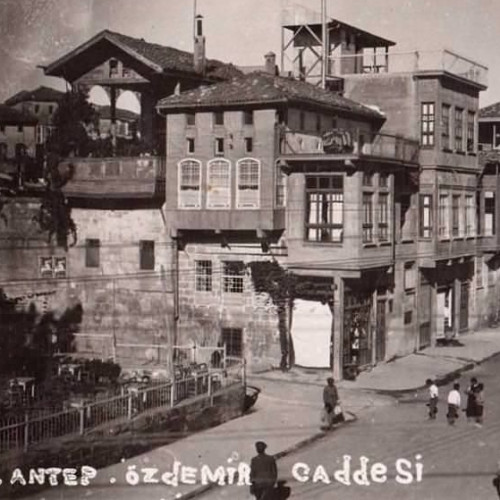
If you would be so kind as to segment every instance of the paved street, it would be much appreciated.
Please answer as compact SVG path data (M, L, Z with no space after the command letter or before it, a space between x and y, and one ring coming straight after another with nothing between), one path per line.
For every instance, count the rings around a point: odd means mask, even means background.
M459 381L464 389L473 373L485 383L486 393L485 427L481 428L467 423L463 412L455 427L449 427L445 419L446 409L445 401L449 386L440 388L441 401L437 421L426 420L425 392L404 396L405 401L395 407L379 406L361 412L358 421L301 450L286 457L279 461L280 478L286 479L292 490L291 498L316 500L338 498L344 500L359 500L379 498L399 500L440 500L444 499L465 500L477 499L485 500L497 498L490 481L500 455L500 399L497 395L497 388L500 383L500 357L496 357L473 371L467 372ZM332 476L333 471L340 469L343 455L352 455L352 472L359 467L359 458L364 455L370 459L369 466L374 462L382 462L390 469L386 484L355 485L345 486L335 481ZM422 482L405 486L396 483L394 464L398 458L406 458L414 463L417 454L422 454L424 467ZM331 484L307 482L302 484L292 478L291 469L298 462L308 463L313 472L317 464L322 464L332 480ZM247 489L233 487L217 489L203 496L202 499L251 499Z

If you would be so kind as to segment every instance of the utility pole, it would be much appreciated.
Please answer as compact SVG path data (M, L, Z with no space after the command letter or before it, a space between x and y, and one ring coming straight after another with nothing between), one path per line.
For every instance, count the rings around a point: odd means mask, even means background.
M328 34L327 25L326 0L321 0L321 12L322 34L322 48L321 55L322 53L321 62L321 86L324 90L326 87L326 78L328 63Z

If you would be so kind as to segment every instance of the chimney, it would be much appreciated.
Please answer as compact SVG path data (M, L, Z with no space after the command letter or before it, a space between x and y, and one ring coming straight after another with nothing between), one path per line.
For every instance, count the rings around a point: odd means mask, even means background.
M195 16L194 51L194 67L195 71L199 73L204 74L205 70L205 38L203 35L203 16L199 15Z
M266 54L265 55L265 72L266 72L273 75L277 75L276 60L276 55L274 52L270 52Z

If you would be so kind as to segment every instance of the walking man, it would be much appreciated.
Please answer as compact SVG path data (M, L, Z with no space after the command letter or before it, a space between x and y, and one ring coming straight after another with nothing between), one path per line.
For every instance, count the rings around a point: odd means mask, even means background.
M458 418L459 414L460 404L461 406L460 385L457 383L455 383L452 390L448 393L448 410L447 417L449 425L454 425L457 418Z
M498 468L496 473L493 479L493 485L497 493L499 498L500 498L500 462L498 462Z
M250 492L258 500L272 500L274 486L277 480L277 467L276 460L271 456L266 454L265 451L267 447L266 443L262 441L259 441L254 444L258 455L252 458L250 466L250 482L251 480Z
M328 429L332 427L335 414L334 411L335 407L338 403L339 398L337 389L334 383L334 379L330 377L327 380L327 384L324 388L323 393L323 397L324 407L327 417L327 422Z
M476 426L481 427L483 422L484 406L484 383L479 383L475 391L475 401L476 409L475 413L476 419Z
M438 411L437 405L438 403L438 388L434 381L427 379L426 381L426 385L429 389L429 401L427 405L429 408L429 419L436 419L436 415Z
M467 399L466 409L466 413L467 421L471 422L476 419L477 414L476 395L477 390L478 386L478 382L476 378L472 377L470 381L470 384L466 391Z

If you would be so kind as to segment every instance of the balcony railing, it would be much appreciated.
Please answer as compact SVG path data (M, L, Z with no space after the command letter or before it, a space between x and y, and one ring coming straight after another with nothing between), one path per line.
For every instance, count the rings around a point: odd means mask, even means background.
M116 179L124 180L129 179L147 180L152 179L165 178L165 163L163 157L113 157L111 158L72 158L65 161L62 165L67 165L72 164L75 168L73 180L93 180Z
M426 71L444 71L481 85L487 85L488 67L446 49L444 50L403 52L375 53L368 53L352 55L333 56L329 58L329 75L336 76L364 73L412 73Z
M301 157L308 155L323 157L335 155L344 156L379 158L407 163L418 163L419 141L387 134L373 133L357 129L351 130L333 129L323 134L314 134L287 130L282 132L280 144L280 152L282 156L294 156Z
M70 196L101 196L108 195L112 197L150 197L165 191L165 158L146 156L140 157L85 158L71 158L63 162L59 168L63 170L72 166L74 171L72 178L63 188L65 193Z

